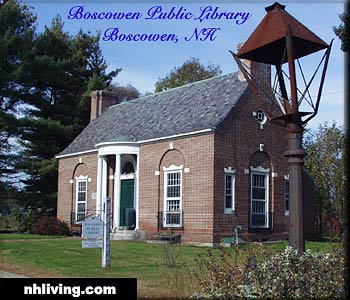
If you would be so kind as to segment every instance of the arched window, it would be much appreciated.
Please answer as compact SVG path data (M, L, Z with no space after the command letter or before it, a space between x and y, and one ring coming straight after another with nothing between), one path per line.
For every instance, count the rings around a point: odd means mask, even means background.
M127 162L124 166L122 172L122 174L131 174L135 172L134 169L134 167L132 163L131 162Z

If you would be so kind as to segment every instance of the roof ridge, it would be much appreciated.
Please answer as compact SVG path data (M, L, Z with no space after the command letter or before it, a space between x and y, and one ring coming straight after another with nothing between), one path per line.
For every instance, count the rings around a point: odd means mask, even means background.
M239 72L230 72L232 73L222 74L209 78L194 82L190 83L180 86L162 91L160 92L154 93L147 95L134 99L128 101L124 101L111 106L107 108L107 109L118 106L122 104L126 104L140 101L141 100L145 100L143 99L157 95L158 95L180 89L194 85L199 84L212 80L217 79L221 77L226 77L235 74Z

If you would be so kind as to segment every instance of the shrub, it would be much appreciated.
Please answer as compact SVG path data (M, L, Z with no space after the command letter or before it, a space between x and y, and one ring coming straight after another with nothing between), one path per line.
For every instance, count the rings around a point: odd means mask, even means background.
M13 232L18 231L18 222L16 218L12 215L1 215L0 218L0 232Z
M196 293L195 298L213 298L217 299L222 298L224 299L229 298L239 298L241 294L241 287L245 281L245 259L242 255L242 252L235 248L233 253L230 253L221 246L219 255L217 254L215 249L208 250L207 257L199 260L198 259L199 269L192 273L197 280L199 289L197 295Z
M36 216L36 212L34 211L25 211L20 209L16 209L12 212L11 217L12 215L15 220L17 225L16 231L20 233L30 233L32 229L33 220L34 220Z
M35 220L34 225L33 223L31 232L36 234L49 235L68 235L69 233L69 229L67 225L63 222L59 220L55 217L53 216L43 215Z
M300 299L309 298L338 299L342 297L344 292L344 260L340 248L335 249L330 254L318 253L313 253L308 250L301 255L295 250L287 246L283 252L273 253L262 247L248 249L246 256L239 254L237 249L232 254L221 248L219 257L209 253L208 257L200 261L200 268L205 268L196 272L199 283L199 290L196 294L196 298L205 298L238 299L242 298L251 299L255 298L264 299Z
M247 279L248 285L255 287L258 295L264 298L275 298L282 299L291 298L295 299L300 298L318 298L331 299L342 298L344 282L343 273L344 260L341 252L339 248L329 253L312 253L309 249L300 256L297 251L290 247L286 247L284 251L280 253L269 255L268 260L257 262L256 257L252 257L249 263L247 275Z

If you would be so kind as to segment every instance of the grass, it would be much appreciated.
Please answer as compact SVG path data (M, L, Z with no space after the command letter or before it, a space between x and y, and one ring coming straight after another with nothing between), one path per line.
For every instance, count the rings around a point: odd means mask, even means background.
M5 243L0 243L0 251L1 255L0 268L9 271L14 271L34 277L100 277L111 278L116 277L123 278L138 278L138 295L142 297L168 296L173 295L174 290L170 290L174 273L179 272L186 279L190 280L189 270L197 266L196 258L206 255L208 248L189 246L175 246L175 262L181 265L177 268L171 268L167 266L165 250L167 246L156 244L150 244L143 242L126 241L122 242L112 241L111 246L111 268L107 270L101 268L101 249L82 249L80 240L63 240L55 239L51 240L17 242ZM331 243L310 242L305 245L314 251L329 252L332 247ZM273 250L280 250L287 246L286 241L267 246ZM7 235L1 234L0 239L8 239Z
M10 240L29 239L53 239L62 238L66 236L59 236L45 235L35 234L17 233L6 233L4 234L0 234L0 240Z

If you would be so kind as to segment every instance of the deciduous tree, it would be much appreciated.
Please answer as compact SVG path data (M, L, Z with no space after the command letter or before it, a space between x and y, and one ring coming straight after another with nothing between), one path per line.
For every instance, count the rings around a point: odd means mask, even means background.
M209 64L206 66L203 65L198 58L191 57L191 58L184 62L182 66L176 67L164 78L159 78L155 85L155 92L158 92L173 88L187 84L206 79L216 76L220 75L222 72L219 66L216 66L212 64Z
M341 235L345 227L344 220L345 190L345 165L344 161L345 141L345 136L344 129L334 122L330 125L326 122L320 125L318 129L314 132L309 132L306 136L304 145L308 153L305 162L305 166L314 178L316 187L316 202L318 226L318 233L322 235L325 223L329 228L330 234L335 235Z
M347 13L343 13L339 15L340 21L341 19L341 24L338 26L333 26L333 29L335 33L341 41L341 49L345 52L349 51L350 44L349 46L350 40L350 31L349 14Z

